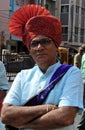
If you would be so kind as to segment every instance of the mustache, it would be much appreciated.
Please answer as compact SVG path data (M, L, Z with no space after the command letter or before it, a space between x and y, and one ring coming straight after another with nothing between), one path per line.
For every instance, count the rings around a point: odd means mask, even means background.
M37 52L36 56L37 54L37 56L40 55L46 55L46 53L41 52Z

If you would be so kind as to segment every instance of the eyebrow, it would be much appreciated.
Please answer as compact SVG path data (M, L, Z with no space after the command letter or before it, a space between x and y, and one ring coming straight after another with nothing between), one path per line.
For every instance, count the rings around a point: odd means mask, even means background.
M38 39L34 39L30 41L32 42L33 41L37 41L45 39L48 40L53 40L50 38L44 37L46 38Z

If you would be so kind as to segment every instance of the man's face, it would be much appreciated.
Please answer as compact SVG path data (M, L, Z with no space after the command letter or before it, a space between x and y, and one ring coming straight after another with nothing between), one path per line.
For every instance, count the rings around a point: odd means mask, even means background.
M30 44L30 48L29 46L30 50L29 50L31 55L36 63L41 69L42 70L47 70L47 68L51 65L56 63L56 54L57 48L52 40L52 39L49 38L44 36L37 36L33 39L32 40Z

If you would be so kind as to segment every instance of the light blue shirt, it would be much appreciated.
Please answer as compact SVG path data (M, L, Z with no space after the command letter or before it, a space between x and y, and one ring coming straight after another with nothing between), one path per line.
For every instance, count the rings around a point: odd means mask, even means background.
M0 90L9 90L9 85L6 74L6 70L4 65L2 61L0 61Z
M0 90L9 90L9 85L6 74L6 70L4 65L2 61L0 61ZM0 128L1 130L5 130L4 123L3 125L0 119Z
M35 66L34 68L27 70L23 70L19 73L17 75L13 83L11 88L6 97L4 101L4 103L9 103L14 105L18 105L20 106L22 105L29 99L33 96L37 94L42 90L47 87L48 84L50 79L57 68L61 65L60 62L57 63L49 67L45 74L42 73L38 66ZM66 106L74 106L79 108L79 110L82 110L83 108L83 89L82 76L81 72L77 67L73 66L74 67L71 67L63 77L55 86L53 90L51 91L46 100L44 103L45 104L54 104L59 106L57 107ZM55 130L75 130L74 125L71 125L63 128L59 128ZM26 130L31 130L29 129L23 129Z

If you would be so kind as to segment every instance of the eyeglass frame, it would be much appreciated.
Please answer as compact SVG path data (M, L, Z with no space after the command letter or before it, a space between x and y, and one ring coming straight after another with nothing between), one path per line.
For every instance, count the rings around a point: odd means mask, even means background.
M44 47L46 47L51 44L51 43L53 40L49 38L43 38L39 40L32 40L29 45L29 48L33 49L37 49L39 45L39 44Z

